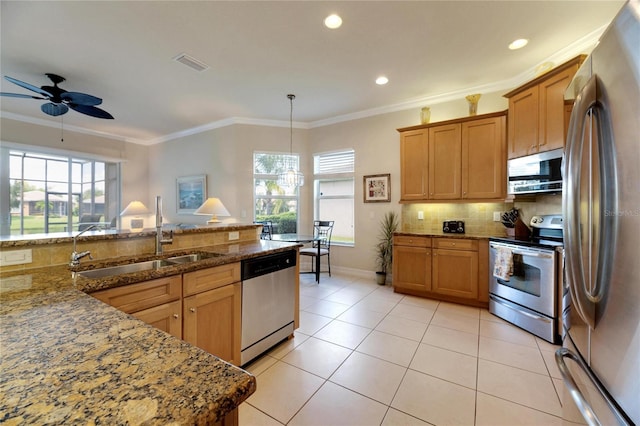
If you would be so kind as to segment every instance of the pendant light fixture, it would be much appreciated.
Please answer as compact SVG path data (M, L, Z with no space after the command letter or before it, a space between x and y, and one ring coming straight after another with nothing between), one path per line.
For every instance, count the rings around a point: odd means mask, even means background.
M288 94L287 97L290 101L290 154L285 164L285 170L278 175L278 185L285 187L296 187L304 185L304 176L297 168L292 154L293 134L293 99L295 99L295 94Z

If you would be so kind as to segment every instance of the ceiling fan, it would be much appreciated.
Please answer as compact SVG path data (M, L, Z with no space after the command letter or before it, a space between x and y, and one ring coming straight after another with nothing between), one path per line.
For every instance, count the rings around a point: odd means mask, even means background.
M109 113L95 106L102 104L102 99L88 94L76 92L69 92L59 87L58 84L64 82L66 78L50 73L45 74L52 82L54 86L46 86L38 87L21 81L8 76L3 77L7 80L19 86L37 93L42 96L14 93L0 92L0 96L4 96L20 98L30 98L50 101L41 106L42 112L51 116L58 116L67 113L70 108L80 113L98 118L107 119L115 118Z

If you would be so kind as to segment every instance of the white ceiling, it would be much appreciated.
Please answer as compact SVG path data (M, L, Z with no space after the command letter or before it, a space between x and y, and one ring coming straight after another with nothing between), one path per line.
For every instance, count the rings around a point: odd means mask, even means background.
M105 1L1 1L1 73L37 86L50 85L44 73L56 73L68 79L60 86L69 91L88 93L103 98L102 108L113 114L116 120L102 120L71 111L63 116L65 127L88 129L139 143L152 143L202 128L230 122L289 124L289 93L295 93L294 110L295 125L311 127L360 116L413 107L471 93L512 88L534 75L536 67L549 59L556 65L589 47L621 7L624 1L372 1L329 2L313 1ZM60 118L49 117L40 111L40 100L0 97L1 115L28 121L42 120L59 126ZM199 73L171 59L184 52L211 66L208 70ZM329 13L339 13L344 25L336 31L325 28L321 22ZM507 49L508 42L521 37L531 40L528 46L515 52ZM1 92L25 93L30 92L2 79ZM373 80L382 73L391 80L386 86L377 86Z

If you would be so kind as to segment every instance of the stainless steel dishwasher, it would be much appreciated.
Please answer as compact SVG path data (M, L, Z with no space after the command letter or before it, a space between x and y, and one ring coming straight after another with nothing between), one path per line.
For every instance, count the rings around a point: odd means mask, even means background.
M292 334L294 330L294 314L295 304L296 266L297 254L295 250L272 254L242 261L242 313L241 366L246 364L273 346Z

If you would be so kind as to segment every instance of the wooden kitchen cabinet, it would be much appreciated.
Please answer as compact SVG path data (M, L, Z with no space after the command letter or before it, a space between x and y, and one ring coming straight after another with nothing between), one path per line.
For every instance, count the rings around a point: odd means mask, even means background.
M504 95L509 99L508 142L508 158L511 159L564 147L567 125L564 98L564 92L586 56L581 55L557 67L545 74Z
M506 191L506 111L407 128L400 129L401 169L401 202L437 201L444 200L474 200L503 199Z
M183 275L185 296L183 300L183 339L192 344L235 365L240 365L241 339L241 302L240 264L236 263L195 271Z
M480 307L488 307L488 239L446 238L412 235L395 235L393 250L393 286L395 292Z
M400 147L401 167L401 200L422 200L427 198L428 184L428 129L420 129L401 133Z
M124 312L131 314L135 317L176 337L182 338L182 275L177 275L95 292L90 295Z
M432 259L433 263L432 268L432 288L433 292L458 298L478 300L478 246L477 241L473 240L453 239L435 239Z
M392 267L393 275L393 283L394 289L399 289L417 292L427 292L431 290L431 238L425 237L394 236L393 243L393 263Z

